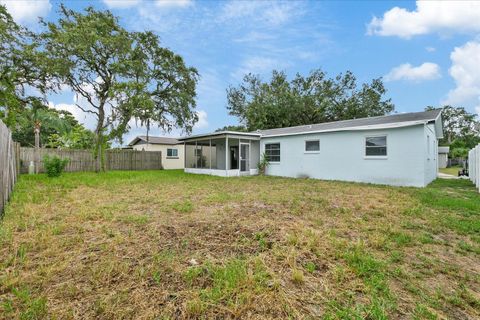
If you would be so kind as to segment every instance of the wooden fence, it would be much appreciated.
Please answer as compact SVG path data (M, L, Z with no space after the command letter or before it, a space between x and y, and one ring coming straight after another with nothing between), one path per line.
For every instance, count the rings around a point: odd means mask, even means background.
M3 211L6 204L10 197L19 174L19 144L13 142L11 132L0 119L0 218L3 214Z
M469 151L468 156L468 166L469 176L470 180L474 183L479 190L480 192L480 144L474 148Z
M162 169L162 160L160 151L153 151L119 150L107 150L105 156L105 162L107 170L155 170ZM38 172L44 172L43 157L47 155L52 156L57 156L63 159L68 158L69 161L65 169L66 172L89 171L95 171L95 166L96 162L91 151L85 150L67 150L40 148L38 151ZM29 165L33 161L35 164L35 148L20 147L20 156L21 164L20 173L27 173Z

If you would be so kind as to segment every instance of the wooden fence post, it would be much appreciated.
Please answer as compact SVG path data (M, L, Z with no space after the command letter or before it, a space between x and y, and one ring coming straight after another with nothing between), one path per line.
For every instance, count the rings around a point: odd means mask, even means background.
M5 206L10 197L17 179L17 160L18 162L17 153L17 144L13 142L11 132L0 119L0 216L2 218Z

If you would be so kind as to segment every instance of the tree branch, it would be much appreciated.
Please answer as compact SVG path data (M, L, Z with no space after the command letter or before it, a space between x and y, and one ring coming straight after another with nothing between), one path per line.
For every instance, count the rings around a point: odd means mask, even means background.
M75 105L84 112L87 113L89 113L94 114L98 116L99 115L98 112L86 109L85 109L82 107L77 103Z

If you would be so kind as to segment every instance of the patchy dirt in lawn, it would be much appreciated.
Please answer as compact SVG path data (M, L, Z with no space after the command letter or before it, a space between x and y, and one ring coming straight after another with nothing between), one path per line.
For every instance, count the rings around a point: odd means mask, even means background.
M23 176L0 229L0 319L41 319L120 319L233 318L257 319L304 318L434 319L438 318L463 319L480 317L480 241L478 217L473 214L480 203L473 195L475 191L462 181L439 182L426 189L398 188L347 183L265 177L223 178L189 175L176 171L154 172L112 172L104 175L84 174L66 174L58 179Z

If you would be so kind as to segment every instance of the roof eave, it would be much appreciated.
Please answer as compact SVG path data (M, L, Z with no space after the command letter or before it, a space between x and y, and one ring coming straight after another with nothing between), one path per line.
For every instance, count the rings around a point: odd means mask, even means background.
M128 146L132 146L136 144L138 141L143 140L137 136L137 137L134 138L128 145Z
M437 131L437 123L440 123L438 132L436 132L437 137L438 139L442 139L444 136L443 124L442 113L443 109L441 109L439 113L435 119L435 131Z
M414 126L419 125L423 125L428 122L422 120L420 121L402 122L385 125L368 125L364 126L350 127L331 129L321 130L307 131L291 133L275 134L271 135L265 134L267 135L262 135L262 138L279 137L286 136L311 134L320 133L342 132L345 131L358 131L381 130L390 129Z
M206 134L202 134L185 137L178 138L179 141L185 141L198 139L212 137L216 137L226 135L224 136L230 135L261 138L261 134L259 133L236 132L237 131L220 131L218 132L210 133Z

